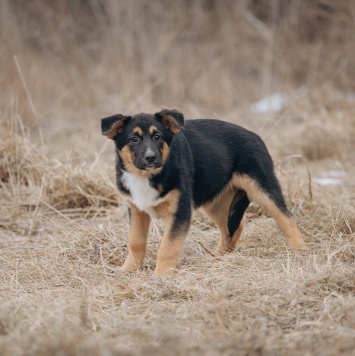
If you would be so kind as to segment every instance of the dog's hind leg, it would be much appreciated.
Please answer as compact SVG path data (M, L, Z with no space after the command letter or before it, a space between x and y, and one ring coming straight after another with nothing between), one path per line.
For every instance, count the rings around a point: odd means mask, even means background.
M285 236L289 247L297 249L305 249L306 247L304 240L292 216L291 212L287 209L280 186L275 176L268 176L258 182L254 179L246 175L236 174L234 180L236 186L244 190L250 200L255 202L265 209L268 214L274 219Z
M229 251L234 249L239 238L242 232L243 228L242 217L243 219L244 214L250 203L250 201L244 190L238 189L234 197L230 206L228 217L228 231L229 233L226 246L221 246L220 252Z
M249 201L245 193L246 192L227 189L219 195L215 200L203 206L203 209L208 217L216 224L220 231L220 240L216 250L217 255L233 251L242 232L243 228L242 219L245 211L249 204Z

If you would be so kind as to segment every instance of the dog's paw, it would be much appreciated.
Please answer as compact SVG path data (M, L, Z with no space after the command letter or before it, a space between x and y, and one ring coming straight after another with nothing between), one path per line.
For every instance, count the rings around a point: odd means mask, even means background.
M227 255L233 252L235 248L233 247L235 246L231 247L219 246L215 249L214 254L210 253L212 256L213 257Z
M293 249L303 250L307 250L308 248L304 240L302 239L293 239L288 241L288 247L292 248Z
M137 271L140 267L140 266L134 263L130 260L126 260L124 264L120 267L120 270L129 272L133 272Z
M173 268L156 268L153 274L155 276L172 277L172 276L174 273L175 269Z

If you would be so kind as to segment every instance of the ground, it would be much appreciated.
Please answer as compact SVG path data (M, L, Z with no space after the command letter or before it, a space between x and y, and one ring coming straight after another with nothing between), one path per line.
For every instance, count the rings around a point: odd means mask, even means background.
M106 0L81 2L35 0L28 3L4 0L0 6L0 27L3 43L0 47L0 80L2 91L0 101L0 355L354 355L355 343L355 153L354 67L354 5L350 2L319 1L309 2L271 2L239 2L235 4L214 1L178 2L118 2ZM180 109L187 118L210 117L230 121L257 132L265 141L273 158L286 200L308 245L306 252L289 249L275 222L253 204L247 211L242 239L233 253L218 257L213 252L219 237L217 228L199 211L195 212L179 265L172 278L153 276L162 228L160 221L152 223L144 268L136 273L122 272L120 268L127 254L128 217L126 208L118 196L114 178L114 143L101 135L100 118L119 113L155 112L165 107Z
M85 160L89 152L74 152L63 161L48 157L41 152L44 148L31 142L23 131L11 132L12 124L3 136L1 166L1 284L0 348L2 354L55 354L61 352L65 354L267 354L352 354L355 345L354 186L351 167L337 160L327 159L306 162L298 157L280 155L275 165L287 200L309 247L305 252L288 249L284 239L273 220L263 214L257 206L251 206L246 214L243 238L235 251L222 257L216 257L213 252L218 240L218 231L201 212L196 212L177 271L172 278L152 277L162 229L160 222L153 222L144 269L134 274L119 270L127 253L127 237L128 221L127 210L117 197L113 177L113 143L103 152L107 159L99 159L93 167L93 161ZM323 185L316 180L330 175L341 182L336 185ZM73 157L81 158L81 164Z

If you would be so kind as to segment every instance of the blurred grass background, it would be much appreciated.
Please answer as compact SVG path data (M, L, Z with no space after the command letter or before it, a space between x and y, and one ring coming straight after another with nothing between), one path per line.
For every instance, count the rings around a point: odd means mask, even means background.
M148 1L140 0L126 1L104 0L74 1L64 0L42 1L2 0L0 6L0 21L1 41L0 54L1 111L13 110L14 100L26 104L17 109L31 127L50 124L69 117L74 130L76 124L116 112L149 111L163 106L178 107L189 116L227 115L248 108L250 103L275 92L290 93L304 86L310 91L325 85L345 93L352 93L355 89L355 36L354 32L355 4L350 0L315 0L311 1L291 0L272 0L224 1L210 0ZM23 80L25 80L32 103L26 97Z

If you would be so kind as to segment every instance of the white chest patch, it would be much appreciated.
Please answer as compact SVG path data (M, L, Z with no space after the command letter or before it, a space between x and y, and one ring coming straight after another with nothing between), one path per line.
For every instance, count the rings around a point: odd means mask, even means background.
M162 198L158 198L160 193L159 191L150 186L148 178L143 176L138 175L127 172L124 172L122 176L122 181L124 185L130 192L132 196L130 199L139 209L146 212L150 214L151 212L150 208L154 207L164 201L167 197Z

